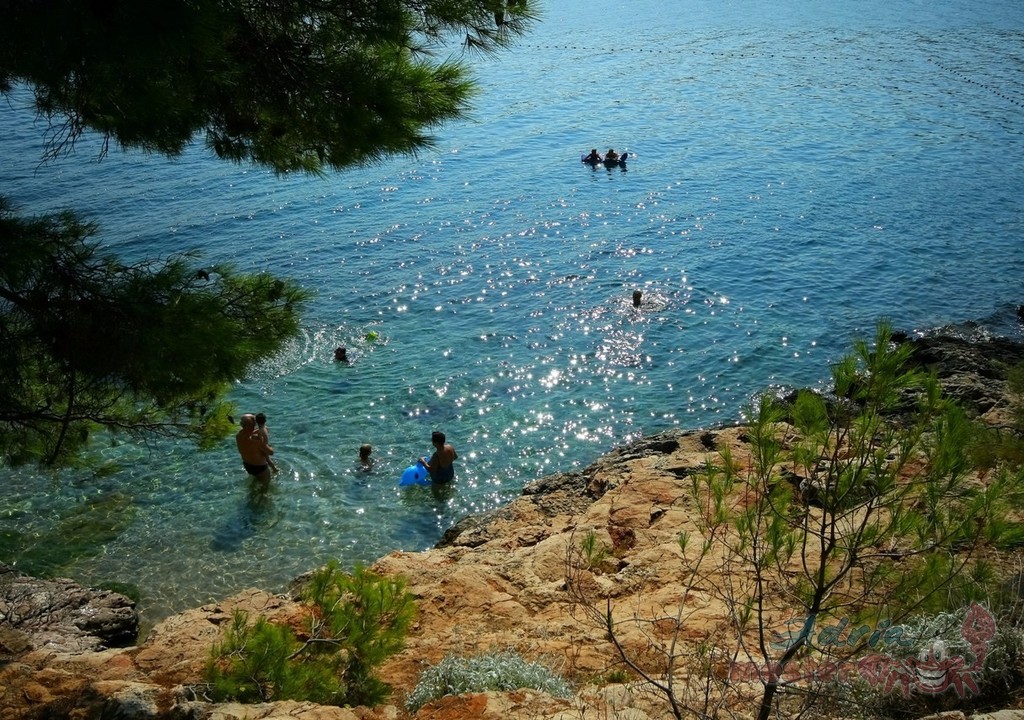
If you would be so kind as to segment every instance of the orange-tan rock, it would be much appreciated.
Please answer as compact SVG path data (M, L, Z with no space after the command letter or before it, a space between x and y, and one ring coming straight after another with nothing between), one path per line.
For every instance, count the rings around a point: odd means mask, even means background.
M70 653L36 650L0 670L7 710L0 710L0 720L22 718L22 713L52 708L69 694L81 698L102 696L105 703L162 714L175 706L190 717L233 718L385 719L409 717L401 702L415 686L422 671L448 654L469 655L493 649L514 649L530 660L541 660L582 688L574 700L556 699L534 691L478 694L431 703L420 709L417 718L531 718L629 717L638 719L668 717L656 697L599 687L620 665L602 630L574 606L566 585L566 554L589 530L614 551L614 567L590 577L596 591L612 597L625 618L638 607L677 603L680 597L678 532L688 524L681 474L702 464L711 445L724 442L741 446L738 428L709 433L668 433L615 451L585 470L544 479L488 518L476 519L448 533L445 546L418 553L395 552L377 561L374 572L404 576L418 601L419 615L404 650L383 666L382 675L396 690L393 704L373 709L346 710L279 703L264 706L206 705L189 687L199 684L211 645L218 640L236 607L278 622L296 622L302 608L290 598L254 589L169 618L157 625L139 647L90 653ZM624 634L626 642L645 642Z
M0 636L0 651L7 647L10 656L0 668L0 720L107 717L244 720L401 720L410 716L402 703L425 669L448 654L469 655L493 649L514 649L529 660L541 660L574 683L578 693L567 701L529 690L448 697L425 705L416 715L417 720L661 720L672 716L663 698L640 686L619 684L622 666L601 625L606 599L618 621L619 639L642 662L658 668L660 647L687 588L678 538L683 529L697 534L687 493L687 478L703 466L709 453L728 447L740 463L748 454L741 427L707 431L669 431L612 451L585 470L547 477L529 486L517 500L484 516L468 518L447 533L437 549L417 553L395 552L381 559L371 568L378 573L403 576L418 602L419 616L403 650L382 667L382 677L396 689L392 703L376 708L331 708L292 702L249 705L205 703L199 685L211 645L218 640L236 607L278 622L297 624L303 609L289 597L254 589L166 619L138 646L120 649L31 646L17 634ZM684 641L701 641L724 613L710 588L696 584L686 597ZM577 552L589 532L611 552L595 570L573 570L574 583L567 583L567 555ZM978 393L974 384L962 382L956 387L985 397L978 413L1004 413L1006 403L990 400L1006 389ZM573 588L584 588L597 605L581 605ZM656 621L640 625L630 622L635 615Z

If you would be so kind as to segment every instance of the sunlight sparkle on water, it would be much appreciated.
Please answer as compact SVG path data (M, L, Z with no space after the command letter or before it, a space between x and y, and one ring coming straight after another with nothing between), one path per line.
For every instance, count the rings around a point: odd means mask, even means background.
M747 4L736 26L682 11L660 16L655 41L673 30L745 49L742 55L703 50L699 42L653 54L579 48L567 63L562 27L539 22L531 52L486 61L475 118L437 128L437 145L416 158L399 158L329 178L275 180L189 151L174 163L188 178L161 185L162 161L111 157L81 177L72 163L38 169L37 151L6 145L1 171L26 190L26 209L82 194L110 244L142 242L160 256L193 245L219 262L244 245L240 270L286 274L317 293L303 319L308 336L233 388L233 401L271 414L281 472L264 504L250 504L232 443L203 454L175 448L158 462L137 458L133 444L107 450L126 470L98 481L138 496L138 523L109 547L68 567L75 578L92 584L124 575L136 580L155 616L248 586L278 586L342 550L344 562L371 561L396 547L427 548L465 512L494 509L542 473L582 467L618 443L671 426L693 429L736 420L745 401L770 381L781 389L827 383L829 359L848 348L849 337L885 313L904 330L986 319L1008 306L1012 327L1023 255L1017 234L1024 170L1020 113L1001 98L923 62L933 56L1022 97L1024 81L1005 69L1024 26L1024 4L1010 0L988 2L898 3L863 0L853 12L834 2L819 15L791 12L785 29L773 20L779 3ZM398 492L397 478L436 423L450 436L461 455L454 497L442 504L423 492ZM582 169L569 145L577 132L601 131L602 112L612 112L618 132L648 142L628 174ZM32 522L61 515L70 492L51 493L49 478L0 477L11 507L32 502ZM615 76L620 107L645 107L644 114L607 109L582 118L567 103L594 73ZM889 118L928 118L930 123L847 123L837 135L831 93L803 93L806 86L842 91L846 106L869 114L883 97ZM679 88L711 74L723 92L693 96L707 112L678 114ZM353 450L370 440L380 461L370 477L354 474ZM836 157L857 157L835 174L820 163L820 137L832 137ZM604 4L600 10L643 18L654 0ZM336 346L347 345L354 361L343 371L330 360ZM634 314L626 297L642 287L645 310ZM94 178L97 171L116 187L138 185L141 193L119 193ZM735 116L735 97L742 97L756 124ZM557 20L579 3L548 3ZM388 338L364 342L371 326L382 335L386 317ZM938 101L970 92L970 106ZM896 92L890 80L897 75L915 92ZM880 21L874 26L859 21L866 8ZM966 207L972 243L963 243ZM164 539L159 548L137 529ZM174 512L187 498L189 514Z
M547 376L539 380L540 384L547 389L552 389L558 384L562 376L561 370L556 369L552 369Z

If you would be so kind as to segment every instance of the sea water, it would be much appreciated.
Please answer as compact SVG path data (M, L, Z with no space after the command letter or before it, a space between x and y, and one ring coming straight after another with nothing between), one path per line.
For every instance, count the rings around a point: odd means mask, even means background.
M179 443L99 441L91 452L99 470L0 469L0 530L19 550L8 562L46 561L50 570L90 584L120 581L137 586L148 622L251 585L274 590L329 559L365 564L393 550L428 549L460 516L499 507L538 476L583 467L617 444L669 428L699 428L743 420L743 409L758 391L825 384L832 363L884 316L911 333L948 329L1021 337L1014 309L1024 300L1024 9L1018 0L926 2L752 2L563 0L542 3L542 21L509 53L471 58L480 91L469 117L436 129L436 146L417 155L316 179L216 161L198 144L176 160L114 151L100 161L98 140L83 137L71 158L40 164L46 124L33 121L26 93L16 91L0 109L0 190L27 214L73 207L100 225L103 245L129 260L199 249L204 263L231 262L240 270L294 278L315 293L296 341L233 388L239 412L266 412L280 470L267 493L253 491L230 439L209 453ZM429 451L433 429L443 430L459 452L456 483L446 492L397 485L404 468ZM630 152L626 168L590 168L579 161L592 147ZM356 455L362 442L374 445L374 469L361 472ZM349 364L332 361L338 345L348 347Z

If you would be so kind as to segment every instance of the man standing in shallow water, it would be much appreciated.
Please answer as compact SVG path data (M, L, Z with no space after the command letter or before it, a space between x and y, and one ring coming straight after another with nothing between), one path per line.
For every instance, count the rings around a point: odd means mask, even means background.
M236 445L240 454L244 468L251 475L264 484L268 484L270 479L269 457L274 451L258 431L256 425L255 415L247 413L241 416L240 420L241 428L236 435Z
M454 480L454 462L457 458L456 450L452 445L447 443L445 434L436 430L432 434L432 441L435 451L429 460L425 456L419 460L426 467L434 483L448 483Z

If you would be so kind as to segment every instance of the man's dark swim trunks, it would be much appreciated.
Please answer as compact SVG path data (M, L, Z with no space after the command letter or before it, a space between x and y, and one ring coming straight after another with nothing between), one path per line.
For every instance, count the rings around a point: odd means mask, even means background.
M268 464L258 465L254 465L247 463L243 461L243 465L246 471L251 475L257 477L259 476L268 470Z
M432 476L432 481L439 483L446 483L454 480L455 472L454 464L452 464L445 468L438 468Z

